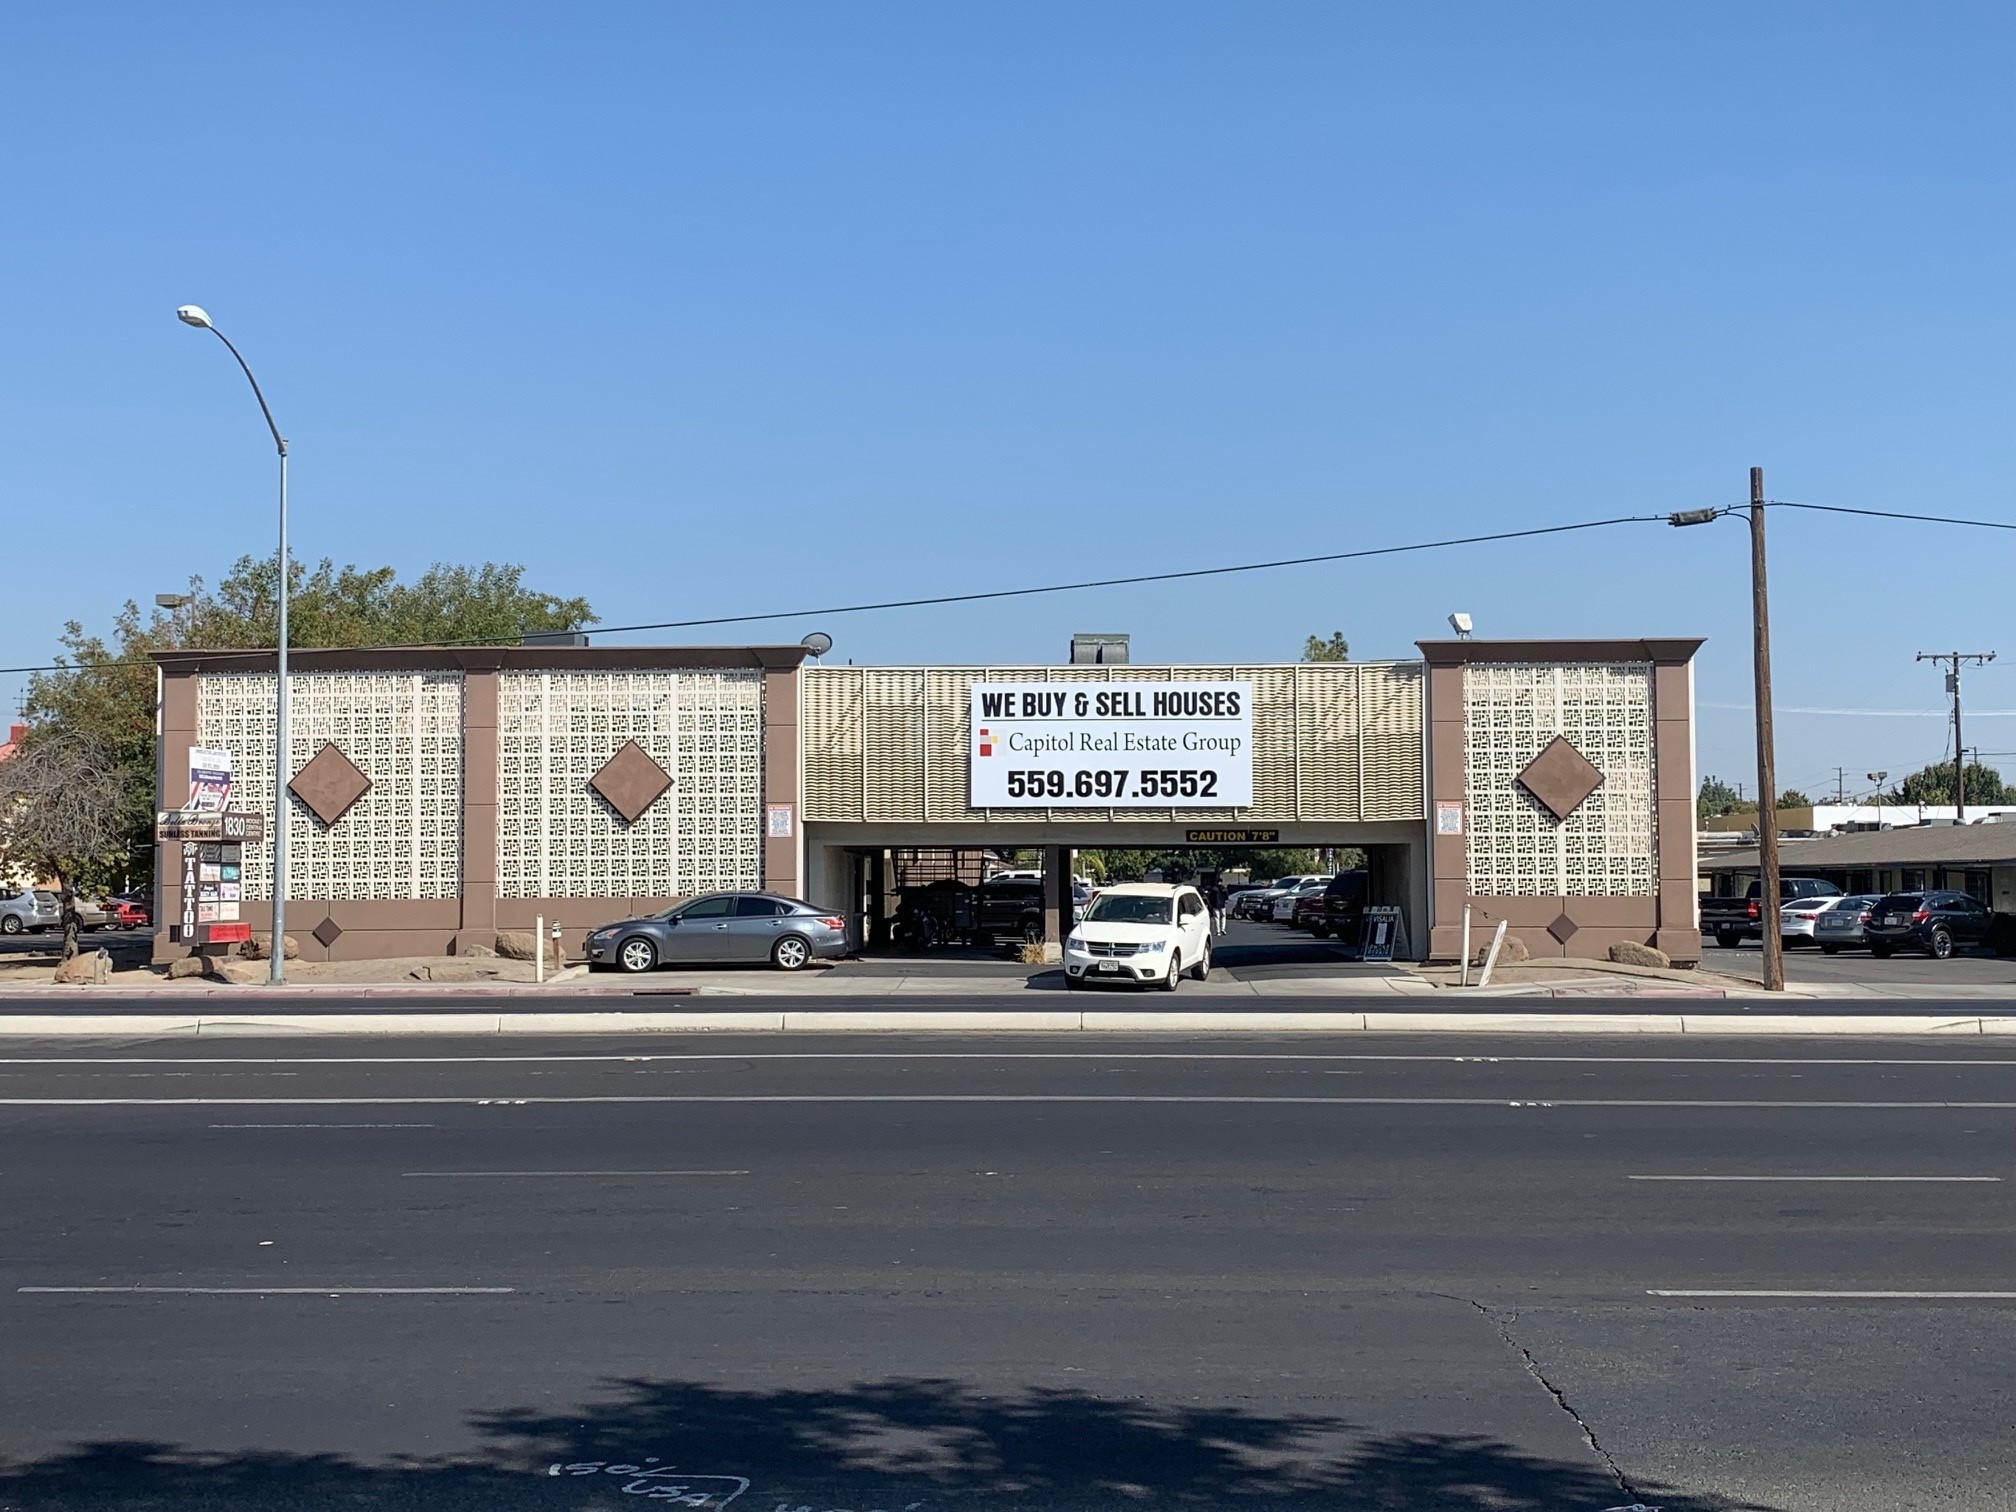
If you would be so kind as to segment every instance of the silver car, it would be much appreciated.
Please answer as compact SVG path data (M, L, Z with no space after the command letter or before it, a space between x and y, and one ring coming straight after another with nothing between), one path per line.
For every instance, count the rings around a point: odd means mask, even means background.
M591 969L613 968L632 973L648 972L664 965L758 963L766 961L780 970L798 970L814 960L843 957L849 949L845 917L801 900L771 894L750 892L706 895L649 917L628 920L601 927L587 936L587 960Z
M61 912L57 895L52 892L24 888L14 893L0 893L0 934L17 935L26 932L38 932L61 927Z
M1824 954L1837 954L1844 948L1864 946L1868 943L1864 929L1875 906L1883 895L1854 895L1831 900L1832 906L1825 909L1814 922L1813 937Z

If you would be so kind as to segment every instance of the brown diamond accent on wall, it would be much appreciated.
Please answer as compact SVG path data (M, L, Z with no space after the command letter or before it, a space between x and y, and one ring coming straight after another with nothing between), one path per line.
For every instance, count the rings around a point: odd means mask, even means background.
M1603 783L1603 776L1566 737L1557 736L1532 760L1515 780L1559 820L1565 820Z
M371 781L334 743L325 743L316 754L288 783L289 790L326 826L332 826L373 786Z
M345 932L331 917L326 917L312 930L312 935L325 949L331 947Z
M590 778L590 786L628 823L635 823L673 783L662 767L634 741L628 741Z
M1548 933L1560 943L1565 945L1580 928L1564 910L1548 927Z

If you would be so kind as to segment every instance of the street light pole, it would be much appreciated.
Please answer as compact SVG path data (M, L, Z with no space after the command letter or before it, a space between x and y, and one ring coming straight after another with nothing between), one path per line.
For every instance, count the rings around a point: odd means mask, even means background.
M1758 820L1760 879L1758 904L1763 960L1763 985L1766 991L1783 991L1785 986L1780 914L1778 837L1765 538L1765 502L1762 468L1751 468L1749 513L1753 610L1753 659L1758 788ZM1709 524L1734 510L1719 508L1703 508L1670 514L1669 523L1677 527Z
M192 327L210 330L226 346L248 380L269 429L278 457L277 689L272 818L272 884L269 983L285 985L285 904L288 885L286 775L289 747L290 700L288 654L289 627L288 448L253 373L240 352L199 306L185 305L176 311L178 318Z

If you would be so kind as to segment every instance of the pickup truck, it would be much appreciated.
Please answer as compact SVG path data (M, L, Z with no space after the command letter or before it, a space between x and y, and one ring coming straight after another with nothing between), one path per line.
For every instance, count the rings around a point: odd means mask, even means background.
M1753 881L1742 897L1711 896L1700 899L1700 927L1704 935L1712 935L1722 948L1734 948L1744 940L1762 938L1761 907L1761 882ZM1834 884L1820 879L1799 877L1781 877L1779 881L1780 905L1800 899L1842 896L1842 890Z

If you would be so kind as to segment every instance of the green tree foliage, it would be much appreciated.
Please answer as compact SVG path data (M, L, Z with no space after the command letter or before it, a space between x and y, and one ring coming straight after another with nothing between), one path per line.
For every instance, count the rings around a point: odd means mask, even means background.
M277 562L247 556L211 590L200 577L189 580L190 604L178 610L142 610L130 599L117 614L109 641L72 620L62 634L64 670L34 676L24 708L33 741L47 732L85 741L115 766L122 794L120 871L136 886L151 874L155 771L155 673L148 653L182 648L257 649L276 645ZM401 583L394 568L360 569L323 560L312 568L294 561L290 575L290 648L516 642L523 631L582 628L596 619L584 598L565 599L525 588L520 565L487 563L479 567L437 564L410 583Z
M1905 777L1888 793L1880 797L1879 802L1902 805L1952 805L1955 801L1953 764L1949 761L1930 765ZM2000 772L1976 761L1966 767L1966 799L1969 805L2016 804L2016 789L2003 782Z
M1780 794L1776 806L1780 810L1813 806L1813 799L1795 789L1787 789Z
M1743 800L1734 787L1715 776L1709 775L1702 780L1697 797L1697 817L1702 821L1731 814L1744 814L1757 812L1755 803Z
M1349 644L1341 631L1335 631L1328 638L1312 635L1306 638L1302 661L1310 663L1334 663L1349 662Z

